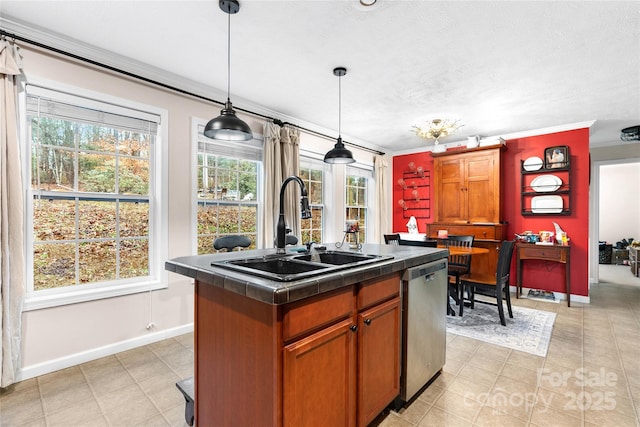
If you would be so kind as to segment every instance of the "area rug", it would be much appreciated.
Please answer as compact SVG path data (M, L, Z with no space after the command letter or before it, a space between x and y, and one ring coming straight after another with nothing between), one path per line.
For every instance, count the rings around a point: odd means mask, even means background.
M497 307L484 304L476 303L474 309L469 308L465 309L463 316L447 316L447 331L454 334L476 339L493 344L525 352L539 356L546 357L550 338L556 316L554 313L512 305L514 318L510 319L505 305L506 326L502 326L500 322Z

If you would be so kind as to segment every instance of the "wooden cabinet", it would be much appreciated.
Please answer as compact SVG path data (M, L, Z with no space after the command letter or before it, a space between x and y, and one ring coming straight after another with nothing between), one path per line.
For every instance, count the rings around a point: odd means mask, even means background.
M323 426L366 426L399 394L400 362L400 273L394 273L285 305L272 305L253 300L212 285L196 281L195 366L195 417L197 425Z
M485 149L481 148L454 154L448 153L434 154L435 184L435 222L456 223L498 223L501 219L501 152L500 148Z
M400 279L396 274L381 280L370 281L363 283L359 293L358 304L359 311L357 323L358 329L358 426L367 426L391 402L399 395L400 387L400 318L401 314L399 292ZM390 297L394 299L380 303Z
M438 230L447 230L449 235L474 235L474 246L490 249L488 254L477 255L472 258L471 271L475 274L495 274L501 242L506 239L506 227L502 222L502 184L501 163L504 146L482 147L458 151L432 154L434 158L434 200L435 222L427 225L427 234L429 238L437 238Z
M347 319L284 347L284 403L283 408L284 426L315 426L322 427L330 425L341 426L354 426L356 421L356 370L356 330L352 319Z

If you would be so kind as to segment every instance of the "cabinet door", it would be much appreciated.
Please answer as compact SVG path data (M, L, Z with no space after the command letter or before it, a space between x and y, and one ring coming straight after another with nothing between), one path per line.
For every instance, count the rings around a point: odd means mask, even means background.
M354 426L356 417L356 333L353 319L348 319L326 328L316 333L284 347L284 376L283 425L295 427L304 426Z
M465 160L465 189L463 192L467 200L467 213L466 218L471 223L484 222L499 223L499 203L500 199L499 180L496 179L497 174L496 170L500 167L496 160L496 156L491 154L475 155Z
M400 299L398 297L358 314L358 376L359 380L358 389L358 426L367 426L399 393L400 369Z
M493 150L465 153L436 157L434 161L436 191L434 196L436 207L435 223L499 223L501 215L500 164L500 149Z
M453 222L466 221L466 209L467 211L466 198L464 193L465 183L465 161L456 156L455 158L436 158L435 162L436 176L436 191L435 200L437 205L435 222Z

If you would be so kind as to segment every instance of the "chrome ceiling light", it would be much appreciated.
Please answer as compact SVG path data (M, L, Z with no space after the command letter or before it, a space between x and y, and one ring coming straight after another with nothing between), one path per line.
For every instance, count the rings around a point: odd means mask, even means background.
M237 141L247 141L253 138L252 132L248 124L237 117L230 100L230 15L238 12L240 7L238 0L219 0L219 6L221 10L228 14L228 51L227 60L228 82L227 93L228 95L226 103L219 116L209 121L206 125L204 131L205 136L216 140Z
M339 135L336 143L333 149L326 153L324 160L325 163L336 164L345 164L354 163L355 161L351 152L347 149L345 147L342 141L341 134L341 77L346 75L347 70L343 67L338 67L333 70L333 74L339 78Z

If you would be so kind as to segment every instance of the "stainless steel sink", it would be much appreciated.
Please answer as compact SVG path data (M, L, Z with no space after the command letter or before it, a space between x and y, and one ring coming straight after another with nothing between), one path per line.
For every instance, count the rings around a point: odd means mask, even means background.
M317 253L301 255L291 254L223 261L213 262L213 266L226 268L239 272L278 281L293 281L348 268L392 259L392 256L382 256L336 251L323 251Z

